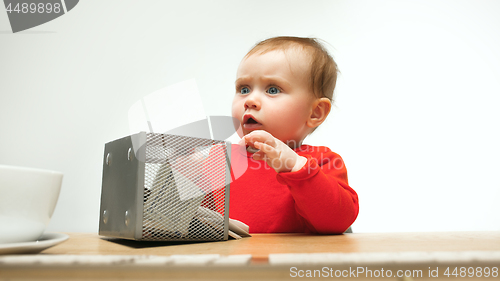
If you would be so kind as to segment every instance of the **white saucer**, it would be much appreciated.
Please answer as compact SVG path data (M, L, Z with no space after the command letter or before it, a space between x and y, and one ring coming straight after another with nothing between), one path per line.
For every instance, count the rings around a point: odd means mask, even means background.
M69 237L68 235L60 233L45 233L36 241L17 243L12 243L0 244L0 255L5 254L16 254L33 253L37 253L43 250L56 245L68 239Z

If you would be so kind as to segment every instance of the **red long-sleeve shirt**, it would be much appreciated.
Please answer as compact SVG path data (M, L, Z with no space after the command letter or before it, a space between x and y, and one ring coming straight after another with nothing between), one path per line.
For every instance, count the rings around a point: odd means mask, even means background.
M231 156L232 175L235 180L231 183L230 192L230 218L239 220L250 226L250 233L310 233L333 234L343 233L355 220L358 214L358 197L355 191L348 185L347 172L342 158L327 147L303 145L295 150L298 155L306 157L308 161L300 171L277 173L263 161L256 161L251 158L251 154L233 144Z

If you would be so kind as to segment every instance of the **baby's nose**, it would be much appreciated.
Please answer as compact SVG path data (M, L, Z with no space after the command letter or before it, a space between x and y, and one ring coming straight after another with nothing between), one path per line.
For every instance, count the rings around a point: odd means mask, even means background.
M255 109L259 108L258 102L257 104L255 101L248 101L246 102L245 103L245 108L251 108Z
M254 93L253 93L249 95L245 101L245 108L251 108L256 109L260 108L261 103L259 97L258 99L258 95Z

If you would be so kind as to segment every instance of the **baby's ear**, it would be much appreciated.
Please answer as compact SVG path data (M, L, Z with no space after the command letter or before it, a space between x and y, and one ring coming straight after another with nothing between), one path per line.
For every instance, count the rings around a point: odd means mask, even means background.
M318 99L313 102L311 114L307 122L307 125L312 128L315 128L325 121L331 109L331 101L327 98L322 98Z

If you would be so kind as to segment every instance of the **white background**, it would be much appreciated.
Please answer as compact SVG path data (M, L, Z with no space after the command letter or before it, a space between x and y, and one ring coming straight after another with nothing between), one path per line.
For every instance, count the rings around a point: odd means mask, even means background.
M338 82L336 107L326 123L304 142L315 145L326 145L343 157L347 166L350 185L359 193L360 213L353 227L355 232L453 231L500 230L500 140L498 126L500 118L500 1L390 1L380 0L358 1L164 1L84 0L65 16L26 31L13 34L5 11L0 7L0 164L33 167L60 171L65 174L59 201L48 231L97 232L98 227L103 153L105 143L129 134L127 113L132 104L155 90L192 78L196 78L206 115L230 115L236 69L242 57L258 41L273 36L285 35L318 37L328 42L341 71Z

